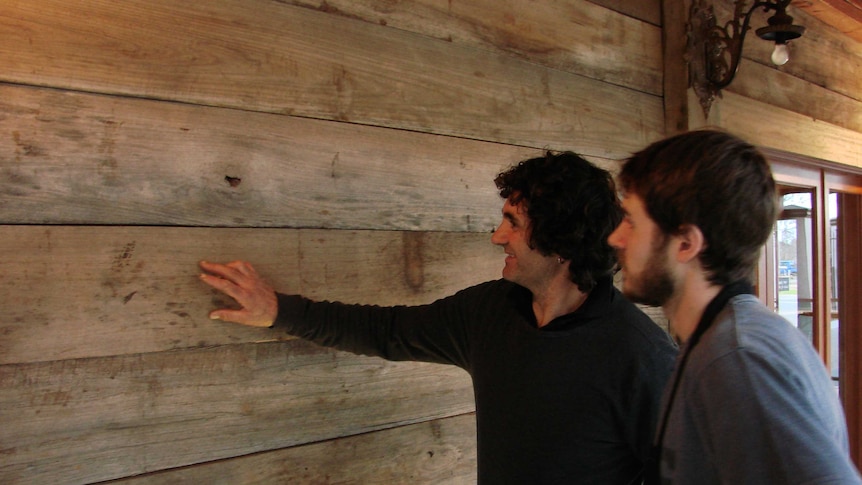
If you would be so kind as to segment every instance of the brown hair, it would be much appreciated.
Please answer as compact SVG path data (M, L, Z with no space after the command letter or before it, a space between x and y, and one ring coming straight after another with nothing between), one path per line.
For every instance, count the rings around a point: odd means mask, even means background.
M750 280L762 247L772 230L778 211L775 183L765 158L755 147L733 135L718 130L703 130L680 134L652 144L626 161L619 176L619 182L624 192L635 194L643 200L648 213L665 235L677 234L683 225L696 225L704 235L707 245L699 257L711 283L723 285L739 280Z

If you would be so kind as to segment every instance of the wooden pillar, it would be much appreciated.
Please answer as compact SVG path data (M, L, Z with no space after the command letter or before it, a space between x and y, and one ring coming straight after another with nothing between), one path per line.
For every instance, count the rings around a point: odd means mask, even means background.
M689 105L687 92L689 83L688 64L685 59L687 40L686 31L690 1L668 0L662 0L662 30L664 77L663 84L665 128L665 134L668 136L689 130Z

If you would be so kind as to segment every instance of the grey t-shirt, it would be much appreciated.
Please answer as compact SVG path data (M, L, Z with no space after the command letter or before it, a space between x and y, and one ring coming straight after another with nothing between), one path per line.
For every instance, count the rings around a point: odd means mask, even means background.
M740 295L731 299L691 352L669 416L661 453L660 472L662 483L685 484L857 484L862 482L849 457L846 424L837 392L818 355L802 333L763 305L752 295ZM667 408L669 387L664 395L662 410Z

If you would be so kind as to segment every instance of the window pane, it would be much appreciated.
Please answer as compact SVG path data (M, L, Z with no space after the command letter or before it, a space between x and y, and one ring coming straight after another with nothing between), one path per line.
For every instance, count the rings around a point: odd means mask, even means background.
M829 222L829 254L831 295L830 308L830 365L832 377L837 387L839 383L840 347L839 293L838 288L838 263L839 259L838 248L839 201L838 193L832 192L829 195L829 210L828 214Z
M789 321L798 327L813 344L814 326L813 290L814 286L813 255L813 220L812 216L813 198L811 191L785 192L782 198L782 211L776 225L775 241L776 273L778 296L777 311Z

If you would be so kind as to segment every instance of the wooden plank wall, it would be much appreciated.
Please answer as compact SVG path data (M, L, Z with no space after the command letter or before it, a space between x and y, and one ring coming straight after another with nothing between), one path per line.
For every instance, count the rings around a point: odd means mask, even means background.
M807 27L804 35L790 43L790 61L779 68L771 64L770 57L774 44L760 40L752 31L745 39L743 58L736 78L712 107L709 118L705 119L696 99L692 96L689 101L690 128L706 125L719 126L741 135L758 145L850 166L862 168L862 43L842 33L791 4L788 13L794 17L795 23ZM732 18L733 0L714 0L716 17L720 25ZM766 25L768 15L758 11L752 17L752 29Z
M488 241L502 206L491 180L502 168L547 149L572 149L613 170L621 157L664 135L659 0L552 1L211 0L203 3L162 0L15 0L0 2L0 360L0 483L260 483L475 482L475 430L470 380L462 370L425 364L393 363L326 350L273 332L208 321L207 312L227 302L197 281L197 260L248 259L281 290L327 299L384 304L427 302L499 275L503 254Z

